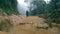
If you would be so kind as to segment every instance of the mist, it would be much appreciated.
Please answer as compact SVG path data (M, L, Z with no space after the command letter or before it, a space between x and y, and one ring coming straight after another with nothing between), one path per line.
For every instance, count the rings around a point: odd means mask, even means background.
M17 0L18 4L17 5L18 10L21 15L26 15L26 11L29 11L31 5L33 8L32 7L32 11L34 7L35 8L33 4L30 5L30 3L34 0ZM43 0L47 3L49 3L50 0Z
M21 15L26 15L26 11L28 11L29 10L28 5L28 3L24 2L26 0L17 0L18 2L17 6L18 10Z

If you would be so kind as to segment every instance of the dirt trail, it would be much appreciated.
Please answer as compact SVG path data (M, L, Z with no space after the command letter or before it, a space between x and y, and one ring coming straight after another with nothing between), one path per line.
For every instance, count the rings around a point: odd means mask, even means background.
M13 34L48 34L48 31L44 30L38 30L31 27L32 28L25 28L28 26L23 27L25 26L21 26L17 25L19 26L14 27L14 31Z
M32 26L32 25L34 22L36 26L37 23L42 23L46 20L45 19L37 17L38 16L32 16L28 17L27 18L25 17L23 21L21 23L17 24L15 22L15 24L9 33L6 33L7 34L58 34L58 29L57 28L47 29L49 30L43 29L37 29L37 28ZM4 34L2 33L6 34L4 32L1 32L1 34ZM24 24L21 24L22 23Z
M36 23L36 24L41 22L42 24L45 20L45 19L37 17L38 16L29 16L31 17L27 17L24 22L26 24L22 24L21 26L21 24L14 26L13 31L11 34L58 34L58 29L57 28L47 29L49 30L42 29L38 29L35 27L30 26L34 23Z

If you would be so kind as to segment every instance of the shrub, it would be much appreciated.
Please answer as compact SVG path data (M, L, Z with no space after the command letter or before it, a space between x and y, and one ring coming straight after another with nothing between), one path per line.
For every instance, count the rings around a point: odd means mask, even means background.
M3 20L0 20L0 31L4 31L8 32L10 30L11 26L10 21L7 19Z

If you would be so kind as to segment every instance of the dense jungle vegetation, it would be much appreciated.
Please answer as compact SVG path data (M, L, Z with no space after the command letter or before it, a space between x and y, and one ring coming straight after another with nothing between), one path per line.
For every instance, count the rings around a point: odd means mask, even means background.
M14 14L19 14L17 8L17 0L0 0L0 11L4 12L9 15Z

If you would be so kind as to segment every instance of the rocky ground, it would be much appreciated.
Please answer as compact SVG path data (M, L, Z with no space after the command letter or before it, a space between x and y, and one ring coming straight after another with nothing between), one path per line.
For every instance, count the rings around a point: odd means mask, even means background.
M12 24L13 24L13 26L10 30L10 32L0 32L0 34L59 34L59 29L56 27L46 29L44 28L48 27L48 24L44 23L45 19L37 17L38 16L28 16L30 17L19 16L13 15L15 16L9 16L10 19ZM21 20L22 20L22 21L21 22ZM38 28L37 29L37 27L38 27ZM43 28L43 29L42 30L42 28Z

